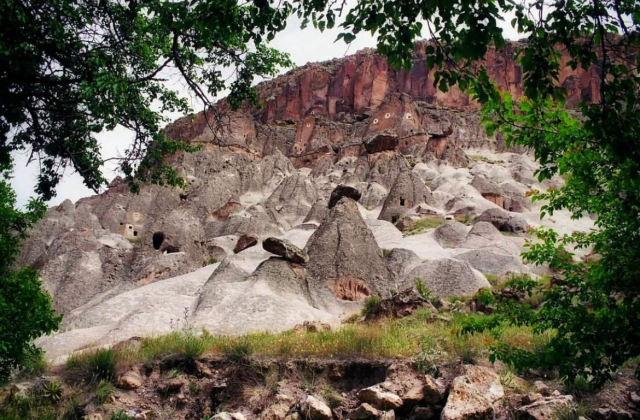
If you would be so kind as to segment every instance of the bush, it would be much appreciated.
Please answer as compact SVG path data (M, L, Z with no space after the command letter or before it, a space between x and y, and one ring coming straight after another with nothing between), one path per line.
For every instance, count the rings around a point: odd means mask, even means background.
M69 369L74 370L79 369L96 379L110 381L115 380L117 363L120 358L120 354L116 351L112 349L100 349L72 355L68 358L65 366Z
M132 420L132 417L128 416L124 410L117 410L111 414L110 420Z
M379 309L381 301L380 297L376 295L372 295L372 296L367 297L364 303L364 306L362 310L362 313L364 316L372 314L375 314Z
M96 394L96 400L99 405L105 404L110 402L112 396L115 390L115 388L111 382L103 380L97 383Z
M428 302L433 303L438 300L438 296L430 289L426 285L420 278L415 278L414 283L416 290L420 296Z
M431 229L437 228L445 223L445 220L441 218L425 218L419 220L415 222L405 231L405 235L409 236L419 234Z
M22 368L28 361L40 356L41 351L32 344L33 340L58 328L61 317L55 315L50 295L42 290L37 272L29 267L15 271L13 267L19 251L19 244L26 236L27 230L40 218L44 215L45 207L42 202L32 201L28 204L26 213L15 209L16 199L15 194L5 180L0 180L0 385L8 380L13 371Z

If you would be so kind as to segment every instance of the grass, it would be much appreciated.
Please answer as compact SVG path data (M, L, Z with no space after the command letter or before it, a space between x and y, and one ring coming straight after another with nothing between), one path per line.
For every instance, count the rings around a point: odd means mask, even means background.
M287 331L280 333L255 333L238 336L217 336L205 332L199 335L192 332L175 332L165 335L143 339L138 349L116 353L121 360L129 362L140 362L150 360L158 360L169 354L180 354L195 358L204 354L221 355L233 361L239 361L253 356L282 358L315 356L322 357L358 356L373 357L412 357L422 352L421 344L425 337L430 337L445 351L456 357L471 360L483 353L488 345L493 344L496 340L488 333L476 333L464 336L458 334L461 325L469 315L465 314L453 314L451 323L441 322L430 322L431 312L425 309L418 309L412 316L400 319L383 319L377 322L346 324L334 331L318 332L301 332ZM506 327L501 332L501 339L509 344L515 345L526 350L535 350L549 338L546 334L537 335L528 327Z
M207 260L203 261L203 267L214 264L218 263L219 261L217 258L213 257Z
M435 302L439 299L437 295L430 289L426 285L422 280L422 279L418 277L414 279L414 285L416 290L421 297L427 301L431 303Z
M115 388L112 383L104 380L102 380L97 384L96 391L96 400L99 406L107 403L111 401L112 396L115 392Z
M123 357L123 352L111 349L98 349L71 355L66 362L65 367L70 370L82 372L95 379L111 381L115 379L116 373L116 365Z
M72 389L65 393L59 402L56 397L48 399L37 396L17 397L5 400L0 407L0 418L11 420L54 420L64 413L67 419L81 419L82 407L88 403L87 398L91 398L99 405L110 401L114 390L111 379L126 366L133 363L152 364L168 355L177 354L194 360L204 355L217 355L238 363L254 363L250 358L265 358L285 360L314 357L323 358L409 358L425 373L436 374L440 366L449 363L475 363L488 355L488 347L495 344L497 339L504 343L535 353L542 350L551 337L552 333L535 334L530 327L501 326L490 331L461 334L462 327L473 317L488 317L478 314L450 313L450 321L432 320L432 311L422 308L416 310L413 315L399 319L383 319L373 322L345 324L340 329L322 332L308 332L256 333L239 336L218 336L203 332L198 334L192 330L178 331L161 336L144 338L138 347L104 350L86 350L69 358L66 367L71 370L78 370L91 376L91 397ZM259 395L275 395L279 383L276 370L267 373ZM339 395L332 389L318 390L329 405L338 404ZM124 413L114 413L111 419L123 419ZM189 393L197 392L195 385L189 385ZM312 377L310 388L315 388ZM80 384L79 390L87 388ZM174 375L182 374L176 370ZM510 382L506 375L504 381Z
M426 218L416 221L403 233L407 236L416 235L424 232L430 229L433 229L438 227L445 223L445 220L440 218Z

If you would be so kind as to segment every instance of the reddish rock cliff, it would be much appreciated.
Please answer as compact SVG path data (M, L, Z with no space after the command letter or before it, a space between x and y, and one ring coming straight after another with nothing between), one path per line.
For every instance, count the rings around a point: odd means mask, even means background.
M390 67L386 60L369 48L350 56L321 63L312 63L291 71L273 80L259 84L257 88L261 107L244 109L238 112L225 111L224 133L216 143L263 157L279 149L297 166L314 166L318 159L329 156L335 161L346 156L363 156L387 150L396 150L404 154L418 156L424 159L444 159L455 165L464 164L464 149L475 147L504 148L499 139L488 138L478 123L477 104L455 86L446 93L437 90L433 85L435 69L427 69L424 50L426 43L418 43L412 69L408 72ZM514 57L518 43L511 43L502 49L489 51L483 64L499 88L517 96L522 94L522 72ZM596 69L586 71L562 72L560 82L568 88L570 107L582 100L598 100L599 82ZM214 142L214 135L201 112L193 120L184 118L169 126L168 131L173 138L208 143Z

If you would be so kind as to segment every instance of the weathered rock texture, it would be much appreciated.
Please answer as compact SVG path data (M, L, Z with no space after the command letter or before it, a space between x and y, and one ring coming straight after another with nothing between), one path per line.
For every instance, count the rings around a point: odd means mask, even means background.
M478 122L477 105L455 88L444 94L433 87L433 69L425 68L423 43L418 45L412 71L395 70L371 50L327 62L306 65L256 87L264 108L230 111L223 100L218 106L225 119L220 143L215 140L204 113L177 121L166 128L170 137L203 145L200 151L166 157L189 186L184 189L145 185L134 195L118 177L102 194L53 207L25 244L19 264L38 268L59 312L66 314L60 332L41 341L52 359L64 356L79 348L104 345L132 337L171 331L178 321L219 334L238 334L255 331L278 331L313 321L337 325L340 319L360 309L368 295L390 296L390 290L405 290L419 277L440 296L467 295L489 285L480 271L497 275L532 271L519 260L527 227L545 224L564 233L591 228L593 221L571 221L566 213L554 213L554 220L541 220L535 215L540 205L527 199L529 190L561 186L562 180L539 183L535 175L537 164L523 150L507 149L500 138L488 136ZM513 58L514 42L501 51L490 50L484 63L499 88L521 94L520 70ZM587 70L559 75L562 83L571 83L570 105L579 98L594 99L599 81ZM422 218L457 219L468 224L480 215L471 228L454 221L412 236L404 236L392 222L413 222ZM267 239L265 248L255 245Z

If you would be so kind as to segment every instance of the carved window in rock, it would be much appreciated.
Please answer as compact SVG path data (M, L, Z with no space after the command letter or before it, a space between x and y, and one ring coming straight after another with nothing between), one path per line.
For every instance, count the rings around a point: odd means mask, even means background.
M404 208L405 204L405 198L401 197L400 200L400 206L403 206Z
M390 113L386 113L385 115L385 119L389 119L391 116L391 114Z
M376 118L373 120L373 124L378 124L379 120Z

